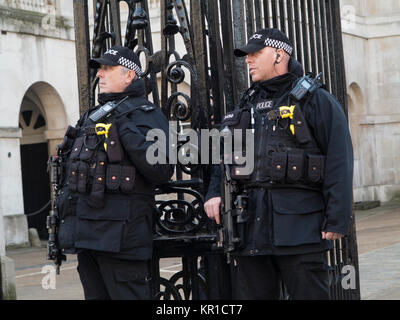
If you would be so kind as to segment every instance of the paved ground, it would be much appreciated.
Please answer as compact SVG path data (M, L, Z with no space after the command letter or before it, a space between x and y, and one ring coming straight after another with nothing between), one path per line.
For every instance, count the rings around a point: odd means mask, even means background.
M378 208L362 211L355 211L359 257L361 297L368 300L374 299L400 300L400 199L384 204ZM25 248L6 251L8 256L15 261L17 297L20 300L78 300L83 299L83 292L76 269L77 263L75 255L67 256L67 262L62 265L60 274L55 277L56 281L52 284L50 275L54 270L50 261L46 260L46 248ZM162 259L160 265L162 277L168 278L182 267L179 259Z
M356 220L357 238L359 254L360 278L361 299L376 300L400 300L400 199L370 210L356 212Z
M60 274L52 277L55 273L55 269L52 261L48 261L46 257L47 252L45 247L41 248L31 248L15 249L7 252L7 256L14 260L15 266L15 271L17 298L19 300L84 300L83 291L77 270L77 262L76 255L67 255L67 261L63 263L60 269ZM174 274L181 270L181 260L167 258L161 260L160 265L161 276L168 279Z

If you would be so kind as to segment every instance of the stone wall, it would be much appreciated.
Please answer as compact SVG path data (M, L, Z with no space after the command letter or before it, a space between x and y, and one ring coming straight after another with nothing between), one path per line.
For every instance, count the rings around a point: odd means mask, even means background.
M396 44L400 43L400 1L341 0L343 37L349 108L349 119L353 142L355 159L354 190L354 201L374 200L387 201L396 196L400 196L400 164L399 160L400 138L400 53Z
M2 115L0 123L0 214L3 218L4 237L0 245L12 246L25 245L29 243L26 218L24 214L20 153L20 145L21 131L19 127L19 120L21 104L27 92L34 92L41 106L43 106L47 127L45 133L45 137L49 144L49 149L54 151L57 144L63 136L69 123L75 123L79 116L74 35L72 16L56 16L56 0L52 11L44 11L40 5L29 11L23 5L35 6L42 3L38 1L24 1L24 2L0 0L0 111ZM73 2L69 2L71 10ZM68 3L62 0L63 5Z

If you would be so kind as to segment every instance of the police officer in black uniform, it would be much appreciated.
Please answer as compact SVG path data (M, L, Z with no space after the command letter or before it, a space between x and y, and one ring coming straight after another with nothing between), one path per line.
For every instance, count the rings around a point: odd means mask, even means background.
M146 151L153 142L145 140L147 132L152 129L162 129L168 138L168 121L162 112L144 97L144 81L138 56L126 47L114 46L104 53L103 57L89 61L90 68L98 68L97 75L99 82L98 106L83 114L75 127L69 127L63 142L59 147L58 152L64 163L62 189L56 203L60 218L58 241L64 253L78 253L78 270L86 299L150 299L149 278L149 261L152 257L154 192L155 186L167 182L173 174L173 167L166 164L150 164L146 157ZM168 148L159 146L159 153Z
M303 73L300 63L291 57L293 48L289 40L279 29L262 29L254 34L245 46L234 51L236 56L245 56L254 83L244 95L238 108L222 122L222 128L238 114L247 114L246 128L254 129L254 169L250 176L240 176L240 166L233 166L230 171L248 198L244 218L244 240L232 262L234 295L238 299L279 299L281 294L280 279L284 283L290 299L329 299L329 278L327 260L327 251L332 245L331 240L339 239L348 234L351 221L353 161L352 144L345 115L338 101L327 91L318 85L314 91L308 93L298 101L288 94L298 85ZM220 222L219 211L221 200L221 171L218 166L214 171L206 197L205 210L210 218Z

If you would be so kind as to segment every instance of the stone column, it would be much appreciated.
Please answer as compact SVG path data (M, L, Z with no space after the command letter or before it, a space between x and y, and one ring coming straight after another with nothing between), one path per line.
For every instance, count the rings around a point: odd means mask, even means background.
M51 155L55 155L56 153L57 146L61 143L65 134L66 129L64 128L65 129L60 129L46 130L44 133L46 140L48 140L48 146L49 156Z
M6 256L5 248L9 241L9 235L17 235L11 240L18 242L18 238L21 238L21 243L28 244L27 221L23 212L22 183L20 166L19 143L19 139L22 131L18 128L0 128L0 287L2 299L7 300L16 300L15 269L14 261ZM15 215L9 213L14 211L19 213ZM15 175L19 175L19 179L15 179ZM10 165L13 161L15 165Z
M29 245L27 218L24 214L22 180L20 154L20 145L19 141L22 135L20 128L8 128L0 127L0 214L3 219L3 227L0 231L0 237L5 246L12 245L22 246Z

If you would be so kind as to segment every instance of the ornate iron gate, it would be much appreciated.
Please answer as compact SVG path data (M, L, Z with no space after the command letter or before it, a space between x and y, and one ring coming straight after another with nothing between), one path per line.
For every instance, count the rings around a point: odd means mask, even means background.
M182 124L188 123L193 130L210 129L219 124L222 116L236 105L249 83L249 76L243 59L234 59L233 49L247 41L248 37L258 29L266 27L278 27L287 34L295 46L294 55L303 65L306 72L323 73L323 79L330 91L339 99L347 115L346 86L341 32L339 0L159 0L93 0L94 20L92 39L89 34L88 0L74 0L75 29L80 109L81 113L90 106L94 106L97 82L94 72L88 68L87 63L90 57L99 57L106 49L115 44L127 46L139 54L146 78L146 89L151 100L164 111L168 118ZM154 297L161 299L230 299L229 267L223 253L215 247L218 230L206 217L203 210L203 202L210 175L210 166L186 164L177 164L176 180L158 189L158 195L175 195L157 202L157 214L154 232L153 287ZM350 236L335 242L334 249L328 253L332 269L332 296L336 299L360 299L358 258L355 226L353 222ZM161 35L161 50L154 52L149 9L149 2L157 3L160 11ZM160 278L159 260L167 257L181 257L183 269L168 279ZM355 269L356 288L343 289L342 284L344 265L349 265ZM128 6L125 33L121 29L120 5L123 1ZM184 42L185 51L183 55L175 50L178 39ZM190 90L186 93L180 90L183 82L190 83ZM177 153L185 142L178 139L174 147Z

